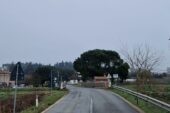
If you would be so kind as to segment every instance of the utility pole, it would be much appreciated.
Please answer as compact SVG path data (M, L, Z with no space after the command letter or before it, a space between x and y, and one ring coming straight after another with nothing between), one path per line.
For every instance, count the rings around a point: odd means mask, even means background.
M58 77L57 80L59 89L60 87L60 83L59 79L60 81L59 76L59 71L57 71L57 75Z
M53 88L52 83L53 82L52 79L53 81L52 71L51 69L51 75L50 73L51 77L51 96L52 94L52 86Z
M15 87L14 100L13 113L15 113L16 109L16 102L17 94L17 90L18 78L18 63L17 65L16 78L15 83Z
M14 87L15 85L14 89L15 87L14 96L13 109L13 113L16 113L16 103L17 95L18 81L24 80L24 72L21 66L21 64L22 63L18 62L13 69L11 73L10 81L11 79L11 81L15 81Z

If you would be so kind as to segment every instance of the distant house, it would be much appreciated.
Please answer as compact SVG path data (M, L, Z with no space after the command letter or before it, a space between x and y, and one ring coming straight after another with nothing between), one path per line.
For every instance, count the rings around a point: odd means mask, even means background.
M10 72L8 70L0 69L0 83L3 84L1 83L5 84L4 83L8 86L9 84L13 84L13 81L10 81Z
M78 84L78 76L74 75L73 75L68 79L70 79L68 83L71 84Z
M94 79L95 87L101 87L108 88L109 86L109 82L107 77L105 76L95 76Z
M167 74L170 75L170 67L167 67Z

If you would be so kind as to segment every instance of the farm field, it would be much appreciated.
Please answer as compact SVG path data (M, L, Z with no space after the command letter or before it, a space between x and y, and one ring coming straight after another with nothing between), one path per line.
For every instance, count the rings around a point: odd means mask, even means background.
M17 93L16 112L27 113L39 113L45 109L49 106L51 105L63 96L69 91L65 90L54 90L51 92L49 88L21 88L23 89L18 89ZM0 89L0 113L13 113L13 109L14 93L14 89L8 88L4 89ZM39 105L36 109L35 104L35 102L36 94L38 94L39 101Z

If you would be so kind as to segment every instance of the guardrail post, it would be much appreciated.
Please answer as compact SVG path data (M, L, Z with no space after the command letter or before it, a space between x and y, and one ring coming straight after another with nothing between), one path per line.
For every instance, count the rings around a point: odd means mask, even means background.
M147 100L145 101L146 105L148 105L148 101Z
M138 106L139 102L138 95L137 97L136 95L137 104Z

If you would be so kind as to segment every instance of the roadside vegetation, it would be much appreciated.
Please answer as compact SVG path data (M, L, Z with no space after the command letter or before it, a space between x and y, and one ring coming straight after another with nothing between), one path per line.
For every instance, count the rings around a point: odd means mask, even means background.
M138 105L137 102L137 98L136 97L129 94L125 92L115 89L110 89L115 93L116 93L121 96L127 100L131 103L135 105L145 112L146 113L170 113L170 112L167 111L163 109L148 102L141 99L138 99Z
M122 87L135 91L139 92L143 94L145 94L152 97L165 102L169 104L170 104L170 84L156 84L149 86L151 85L146 85L142 88L138 88L137 86L133 84L128 84L130 85L121 85Z
M21 112L22 113L40 113L51 105L53 104L62 97L68 93L68 91L66 90L61 90L63 91L54 90L56 91L52 91L52 95L51 93L49 93L43 97L39 104L39 107L37 108L34 106L32 106Z
M16 112L19 113L19 112L24 113L39 113L41 112L49 106L56 102L59 99L69 92L66 90L53 90L51 94L51 92L49 88L24 88L22 89L18 89L17 98ZM5 89L0 89L0 113L13 113L13 96L14 90L12 89L7 88ZM39 105L36 109L35 104L35 102L36 94L38 94L39 100Z
M55 64L54 66L37 64L27 63L22 63L18 62L16 65L12 64L6 64L6 66L7 70L11 71L12 70L10 78L12 81L16 80L16 73L18 73L18 82L16 106L16 113L39 113L41 112L49 106L51 105L66 94L67 94L67 90L63 89L65 86L64 82L68 80L74 73L73 67L71 62L64 62ZM8 84L10 85L5 85L0 87L0 113L13 113L14 99L14 93L15 91L14 84ZM37 96L39 101L39 106L35 108L36 104L36 100ZM51 90L52 86L56 90ZM63 83L62 87L60 87L62 82ZM25 76L23 76L23 73L25 73ZM22 77L20 76L21 74L22 72ZM58 89L62 89L63 90L57 90ZM18 69L18 72L15 71Z

